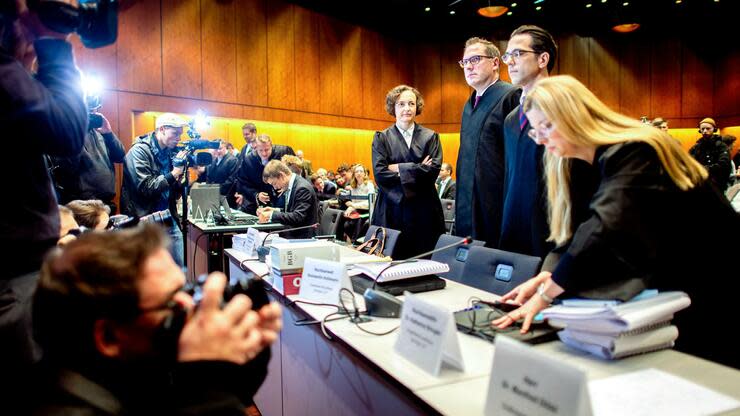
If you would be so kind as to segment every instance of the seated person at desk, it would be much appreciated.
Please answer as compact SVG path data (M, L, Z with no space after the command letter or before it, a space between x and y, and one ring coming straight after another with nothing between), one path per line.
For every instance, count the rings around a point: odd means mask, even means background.
M183 291L185 277L166 249L166 237L157 225L147 224L134 229L109 232L87 233L63 248L53 251L46 257L34 299L34 324L38 340L44 351L43 380L39 379L35 415L98 414L242 414L266 375L270 344L274 341L281 326L281 312L278 304L268 304L255 311L249 298L240 294L223 303L226 280L222 274L210 275L203 288L203 296L197 308L192 297Z
M337 186L330 181L322 179L318 174L314 173L314 174L310 176L310 181L313 186L319 200L327 200L332 199L336 197L336 192Z
M740 231L740 217L710 183L706 170L664 132L612 111L581 83L571 76L556 76L539 81L523 102L523 108L533 128L529 136L546 147L545 173L550 223L550 239L558 248L548 256L542 272L502 297L524 305L492 323L502 328L524 318L522 332L528 329L534 316L558 297L576 297L628 300L646 288L684 291L691 297L691 307L675 315L674 322L681 333L675 347L679 350L735 366L740 365L736 345L726 337L736 325L726 319L736 314L737 291L733 290L737 267L732 260L738 250L731 245L715 244L718 234L737 235ZM567 192L569 177L567 158L578 158L598 166L599 185L589 204L590 216L580 224L570 223L571 200Z
M346 203L346 208L344 214L345 219L344 227L344 231L347 237L350 241L354 241L360 236L361 230L363 224L360 211L367 212L369 209L369 203L367 199L349 199ZM349 185L345 187L351 197L358 196L366 196L372 193L376 193L375 184L368 178L368 171L363 165L358 163L351 168L352 176Z
M263 180L275 189L278 194L284 194L285 205L282 211L269 207L263 207L256 210L260 223L275 222L283 224L289 228L307 226L316 223L318 216L318 204L316 195L308 181L292 172L282 161L272 160L265 167L263 173ZM282 234L286 238L312 238L315 234L315 230L310 228Z

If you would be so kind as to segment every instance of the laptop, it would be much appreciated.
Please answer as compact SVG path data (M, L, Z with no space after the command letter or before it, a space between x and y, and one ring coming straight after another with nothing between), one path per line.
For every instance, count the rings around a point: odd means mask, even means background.
M219 185L208 185L202 184L197 187L194 186L190 191L191 206L190 217L196 220L206 221L209 211L214 212L219 206L219 195L220 197Z

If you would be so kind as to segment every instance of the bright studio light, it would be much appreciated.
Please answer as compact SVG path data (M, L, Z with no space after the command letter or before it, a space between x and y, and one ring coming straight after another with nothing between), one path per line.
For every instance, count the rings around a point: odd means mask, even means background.
M194 119L194 126L196 130L200 131L206 129L210 127L210 123L206 114L203 110L199 109L196 113Z
M102 79L96 76L92 75L88 75L82 74L82 86L83 90L86 95L98 95L102 92L103 88L103 83Z

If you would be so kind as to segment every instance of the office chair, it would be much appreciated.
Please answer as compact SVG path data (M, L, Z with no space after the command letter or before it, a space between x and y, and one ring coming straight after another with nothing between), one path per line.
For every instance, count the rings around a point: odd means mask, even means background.
M458 282L462 279L464 267L469 254L469 250L474 246L484 246L484 241L474 240L469 244L455 247L433 253L431 260L447 264L451 271L441 276L447 279ZM454 236L446 234L441 234L438 240L435 249L461 241L463 237Z
M343 211L341 210L330 208L326 208L323 212L321 216L318 235L331 235L337 238L342 238L339 234L342 230L341 226L343 223Z
M461 283L499 295L503 295L538 273L541 265L542 259L538 257L478 246L470 248L463 272Z
M445 224L445 228L447 232L450 236L454 231L455 213L455 200L449 199L440 199L442 205Z
M397 242L399 238L401 232L397 230L386 227L384 227L386 231L386 237L383 255L393 257L394 250ZM374 236L378 226L374 225L370 225L365 235L364 241L366 241Z

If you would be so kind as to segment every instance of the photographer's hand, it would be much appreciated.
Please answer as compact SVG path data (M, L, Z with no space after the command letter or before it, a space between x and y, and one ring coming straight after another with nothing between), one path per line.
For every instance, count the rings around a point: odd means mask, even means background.
M96 130L102 134L112 133L112 129L110 124L106 117L101 113L97 112L93 113L102 117L102 123L103 121L102 127L101 127Z
M236 295L222 309L223 293L226 283L226 277L221 273L212 273L208 278L203 288L203 298L199 307L186 323L180 336L178 347L178 362L210 360L225 361L243 364L255 357L265 347L264 331L270 338L274 329L275 311L271 308L265 311L267 331L260 326L260 314L251 310L252 302L246 295L240 294Z

